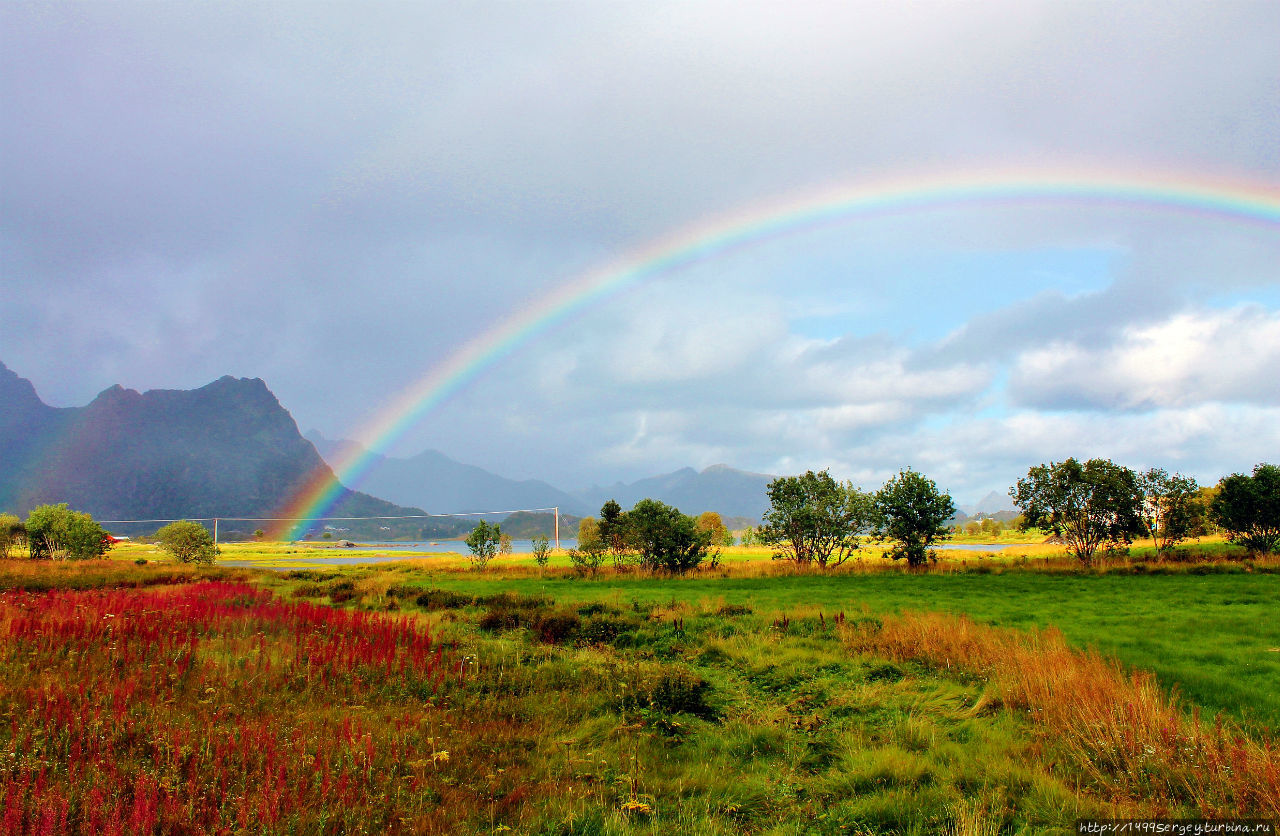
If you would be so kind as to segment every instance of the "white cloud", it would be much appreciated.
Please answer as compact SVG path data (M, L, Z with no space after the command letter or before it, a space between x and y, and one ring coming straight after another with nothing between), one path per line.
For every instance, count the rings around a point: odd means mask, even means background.
M1280 405L1280 315L1254 305L1223 311L1183 312L1154 324L1126 327L1116 342L1099 348L1065 341L1024 352L1014 363L1009 389L1017 402L1037 406L1130 409L1183 406L1211 402Z

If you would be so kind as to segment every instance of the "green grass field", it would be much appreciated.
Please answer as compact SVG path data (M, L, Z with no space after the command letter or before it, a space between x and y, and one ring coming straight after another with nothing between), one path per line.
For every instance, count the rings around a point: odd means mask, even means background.
M485 574L469 571L463 558L434 558L373 566L309 567L316 555L291 547L252 545L223 552L296 567L283 572L160 564L139 544L92 564L59 565L12 561L0 566L1 630L9 634L0 656L0 787L7 811L0 833L26 833L65 820L64 832L325 833L731 834L1064 834L1081 817L1280 815L1280 688L1280 580L1272 564L1218 563L1085 574L1053 561L959 557L930 573L910 574L874 563L830 574L797 573L748 551L734 552L720 568L681 578L606 573L585 579L558 567L540 573L526 558L498 559ZM1080 676L1049 703L971 650L940 650L958 627L938 620L934 639L902 652L897 611L964 613L985 625L958 646L1020 647L1029 660L1051 652L1032 628L1055 625L1073 648L1095 648L1138 674L1132 682L1103 664L1061 649L1039 676L1074 667L1098 681L1097 693L1079 703ZM1140 695L1143 669L1182 695L1179 709ZM156 617L187 636L168 649ZM358 619L346 625L320 614L332 608ZM166 674L175 658L184 659L181 675ZM426 636L439 656L421 656Z
M1132 667L1152 670L1166 687L1174 688L1191 702L1211 711L1224 710L1252 727L1280 728L1280 591L1280 574L1081 575L1032 573L913 575L902 573L841 573L748 577L667 579L603 576L598 579L567 577L505 577L499 569L488 575L388 568L348 567L342 571L358 578L384 574L414 583L482 597L504 591L545 595L558 601L580 603L599 601L624 607L636 602L647 608L681 602L696 608L724 604L744 605L771 618L784 614L882 613L909 610L961 613L990 624L1015 627L1056 626L1076 646L1097 649Z

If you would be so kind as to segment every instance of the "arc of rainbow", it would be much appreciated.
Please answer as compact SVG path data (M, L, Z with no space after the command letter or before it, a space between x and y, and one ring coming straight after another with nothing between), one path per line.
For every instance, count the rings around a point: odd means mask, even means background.
M1004 171L889 182L839 189L746 211L663 238L615 262L572 279L470 341L431 368L372 418L357 436L365 452L351 453L329 469L320 467L278 515L299 520L276 531L291 540L329 512L343 493L345 484L357 485L381 452L401 437L418 420L516 348L600 301L640 283L722 255L737 248L860 217L978 205L996 206L1023 203L1079 203L1216 217L1272 229L1280 227L1280 187L1192 180L1187 178L1090 172L1047 173Z

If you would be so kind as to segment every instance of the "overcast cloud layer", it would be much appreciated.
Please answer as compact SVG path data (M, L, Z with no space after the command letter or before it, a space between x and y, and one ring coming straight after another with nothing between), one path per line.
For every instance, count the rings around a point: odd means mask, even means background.
M1280 4L1254 3L653 4L0 4L0 358L56 405L82 405L104 387L193 388L224 374L264 378L304 428L346 437L461 344L585 271L688 227L824 189L972 170L1096 168L1280 188ZM512 477L538 477L569 488L716 463L775 473L822 467L871 487L906 465L924 471L964 502L1007 487L1031 465L1075 454L1180 470L1210 482L1280 453L1280 228L1146 207L1021 205L957 207L865 217L737 250L614 296L522 347L416 426L391 453L433 448Z

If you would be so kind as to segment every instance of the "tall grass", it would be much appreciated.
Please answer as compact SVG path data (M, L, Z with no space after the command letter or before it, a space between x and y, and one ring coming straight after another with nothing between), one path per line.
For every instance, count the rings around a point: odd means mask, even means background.
M1202 724L1197 712L1189 717L1174 698L1162 690L1149 672L1123 670L1118 664L1095 653L1071 649L1057 629L1020 631L982 626L963 616L911 613L850 627L847 636L852 648L902 661L921 661L946 670L989 679L984 706L1001 705L1030 716L1046 740L1067 757L1093 784L1115 797L1146 801L1164 815L1193 811L1202 816L1264 816L1280 819L1280 748L1272 741L1254 738L1221 722Z

